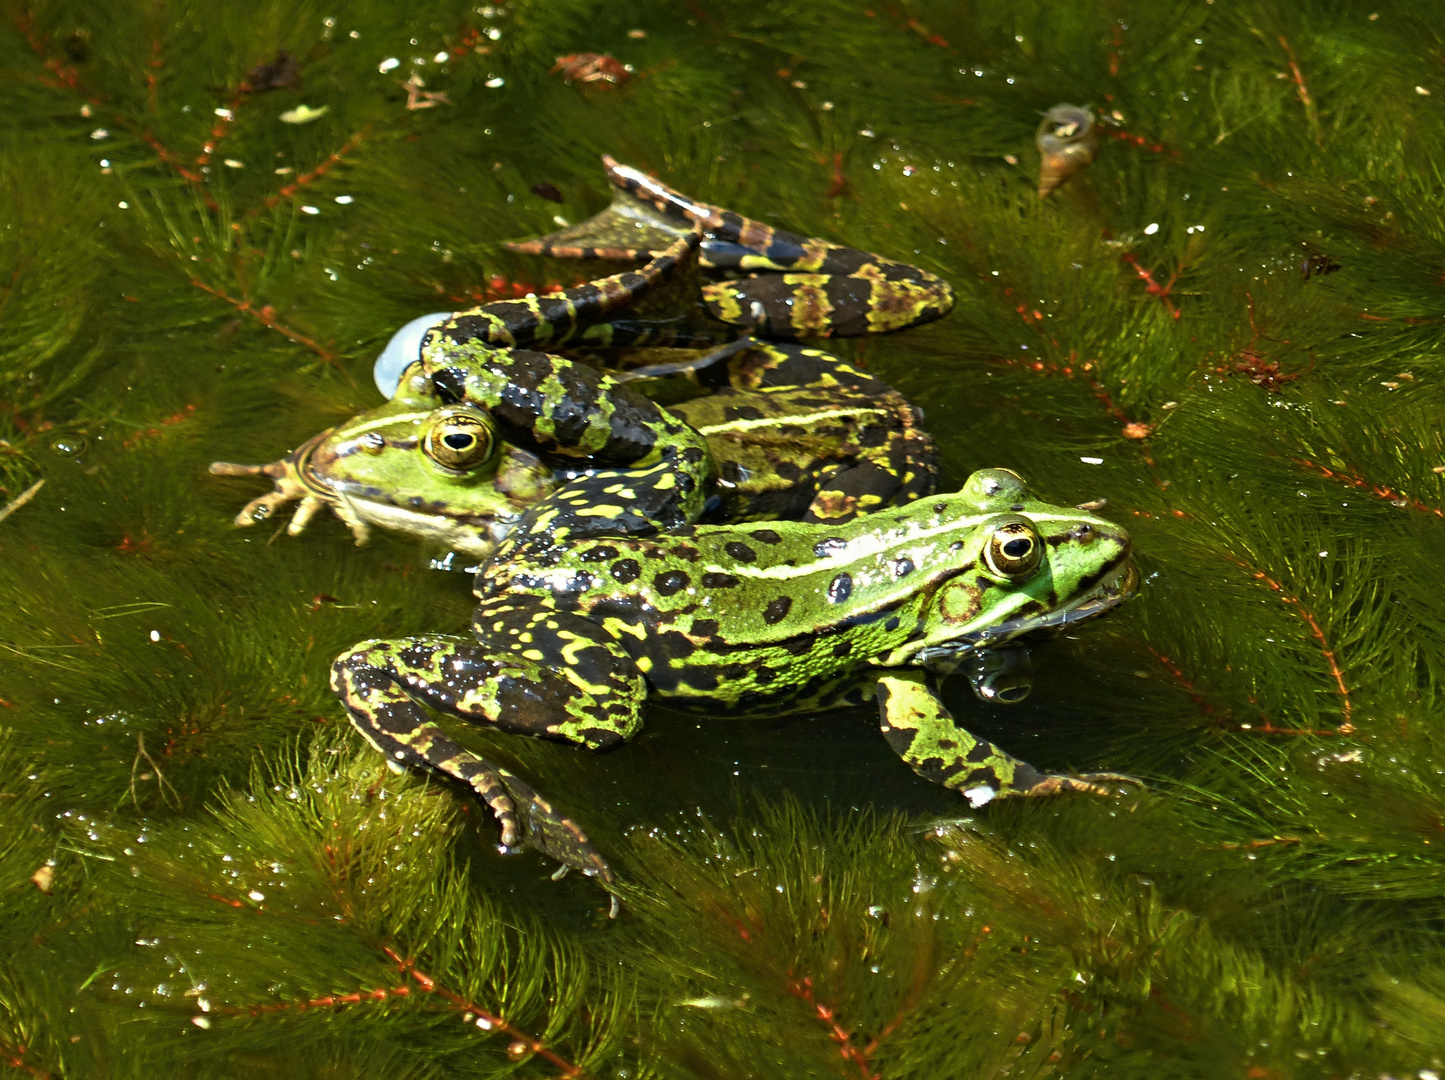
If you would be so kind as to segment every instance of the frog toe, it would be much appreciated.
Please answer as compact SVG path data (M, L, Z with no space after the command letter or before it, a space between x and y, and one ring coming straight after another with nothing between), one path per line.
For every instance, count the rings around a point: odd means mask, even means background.
M577 823L559 812L527 784L506 770L498 768L491 771L499 790L494 797L477 790L492 808L502 828L501 845L506 848L530 847L558 860L565 867L573 867L609 883L615 880L614 872ZM498 807L505 802L505 810Z
M1119 794L1118 785L1123 784L1142 788L1143 784L1136 778L1124 774L1110 773L1087 773L1070 776L1049 774L1025 790L1008 793L1035 796L1043 796L1073 792L1084 792L1106 797L1113 797Z

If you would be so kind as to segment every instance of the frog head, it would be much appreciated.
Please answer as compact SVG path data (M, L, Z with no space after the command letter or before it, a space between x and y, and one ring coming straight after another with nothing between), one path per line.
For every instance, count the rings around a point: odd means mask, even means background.
M320 509L329 504L363 544L374 526L429 538L465 555L489 556L524 509L558 485L553 469L532 454L503 440L487 410L444 400L418 361L403 373L390 401L312 437L281 460L262 466L213 465L211 472L223 475L267 475L275 481L276 490L247 504L236 521L245 526L264 519L292 498L301 500L288 532L297 535Z
M975 472L949 502L964 512L956 532L939 537L948 540L948 554L939 556L962 569L939 581L924 606L919 634L893 660L948 670L962 654L1003 644L1035 631L1061 629L1105 613L1129 597L1138 586L1138 572L1132 560L1130 538L1124 529L1087 511L1044 503L1033 496L1019 475L999 468Z

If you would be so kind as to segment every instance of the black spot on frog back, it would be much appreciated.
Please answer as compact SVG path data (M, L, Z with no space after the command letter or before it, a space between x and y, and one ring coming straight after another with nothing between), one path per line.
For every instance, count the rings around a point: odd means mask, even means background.
M657 575L653 580L654 587L661 596L668 597L675 595L690 584L690 577L681 570L670 570Z
M763 618L768 625L775 625L785 619L790 611L793 601L788 595L773 599L764 609Z
M736 541L726 543L724 549L728 556L740 562L750 563L756 560L757 556L756 551L747 545Z

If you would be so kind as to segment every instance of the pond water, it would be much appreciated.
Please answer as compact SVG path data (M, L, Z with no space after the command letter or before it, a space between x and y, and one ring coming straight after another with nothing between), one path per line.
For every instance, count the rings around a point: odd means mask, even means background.
M380 4L13 4L4 14L0 269L0 1062L19 1075L695 1077L1436 1076L1445 1071L1444 808L1439 689L1445 654L1445 398L1442 388L1444 42L1431 4L919 4ZM1135 776L1115 794L970 802L912 772L881 736L873 705L735 720L648 708L640 734L606 755L449 724L465 745L510 769L581 825L617 871L612 889L535 851L503 855L487 808L459 787L387 764L353 729L327 683L333 658L365 639L469 632L470 578L434 569L439 546L378 529L365 547L329 512L292 537L281 518L242 530L232 520L270 481L210 476L211 461L271 462L319 431L379 405L371 364L407 320L584 280L591 267L507 251L501 242L577 224L608 205L603 153L721 208L925 268L955 291L948 316L907 330L824 343L922 408L951 492L978 468L1014 469L1050 504L1086 504L1130 532L1142 585L1119 611L1032 646L1032 693L1018 705L988 704L956 677L941 692L961 724L1043 771ZM1039 124L1066 142L1079 114L1097 125L1097 153L1041 199Z

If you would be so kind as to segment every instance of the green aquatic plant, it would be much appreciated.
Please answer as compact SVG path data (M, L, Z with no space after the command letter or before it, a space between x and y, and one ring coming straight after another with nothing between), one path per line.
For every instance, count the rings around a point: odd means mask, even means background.
M1426 1076L1445 1070L1445 800L1440 688L1445 671L1445 307L1445 38L1426 0L1057 3L781 2L231 3L5 0L0 9L0 630L0 1068L21 1076L1017 1077ZM362 639L464 631L472 605L463 577L429 571L430 550L387 536L360 550L333 520L283 544L230 519L259 488L205 474L211 460L260 461L373 404L371 359L408 318L590 276L587 268L508 252L502 242L578 223L607 204L603 152L740 213L920 265L955 288L953 314L900 335L833 344L926 409L952 488L978 467L1014 468L1050 503L1109 502L1100 514L1129 528L1145 580L1139 598L1105 621L1036 648L1034 694L1007 708L945 692L959 721L1044 769L1132 773L1150 787L1124 799L971 809L900 767L867 709L744 724L649 713L644 737L608 757L462 730L456 735L565 801L616 865L622 909L580 874L557 882L538 856L502 857L486 815L453 788L386 772L351 732L325 681L332 658ZM1090 108L1100 139L1095 159L1041 201L1035 134L1046 111L1065 101Z

